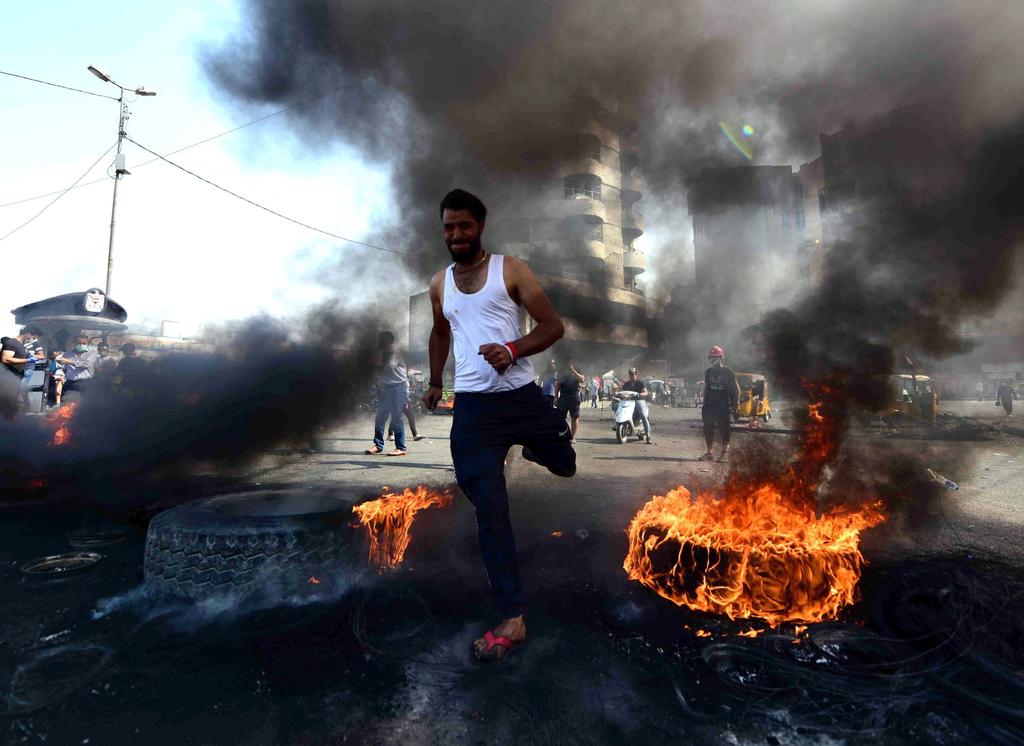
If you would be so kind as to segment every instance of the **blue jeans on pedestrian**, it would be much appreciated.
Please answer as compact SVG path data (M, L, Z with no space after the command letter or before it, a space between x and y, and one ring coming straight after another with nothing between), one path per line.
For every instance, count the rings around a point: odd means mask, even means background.
M508 496L504 472L506 454L513 445L528 447L537 462L562 475L575 473L575 452L572 447L569 427L536 385L532 383L511 391L480 393L459 392L456 398L450 444L457 483L475 507L479 541L487 574L497 605L506 619L523 614L523 593L520 585L515 542L510 519Z
M651 427L649 419L648 404L645 400L637 400L637 409L644 427L647 439L650 439L652 435L651 431Z
M377 406L374 431L374 445L383 451L385 430L389 417L392 422L395 438L395 447L399 450L406 450L404 421L403 420L403 413L409 394L409 388L407 382L398 384L389 384L382 386Z
M23 406L28 409L30 405L29 398L29 390L32 384L33 372L27 370L20 382L19 389L19 399Z

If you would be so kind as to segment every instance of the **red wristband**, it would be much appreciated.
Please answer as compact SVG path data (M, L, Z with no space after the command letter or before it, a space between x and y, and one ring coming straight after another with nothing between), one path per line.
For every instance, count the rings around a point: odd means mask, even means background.
M512 362L518 359L519 355L514 342L509 341L504 343L506 347L512 355Z

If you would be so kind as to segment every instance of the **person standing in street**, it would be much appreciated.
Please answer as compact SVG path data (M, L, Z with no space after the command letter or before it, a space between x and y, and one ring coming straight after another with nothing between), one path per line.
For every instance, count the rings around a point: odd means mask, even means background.
M16 408L20 406L27 407L28 399L28 385L35 367L35 359L28 349L33 346L38 334L33 330L25 326L15 337L0 337L0 362L5 372L3 376L5 386L12 390L11 400L17 399L18 404L9 405Z
M977 399L979 402L983 400L984 396L984 383L982 380L978 380L976 384L976 389Z
M652 435L647 398L649 391L646 382L639 377L639 372L637 368L633 367L628 370L628 380L620 386L620 390L632 391L638 394L636 406L641 418L645 430L646 440L646 444L652 445Z
M564 419L569 416L572 441L575 445L575 438L577 433L580 413L580 387L585 381L585 376L576 369L574 362L570 357L567 363L565 372L560 376L556 384L555 393L559 415Z
M387 456L397 457L407 455L403 415L409 393L408 377L404 360L395 346L395 335L390 331L381 331L378 337L378 383L380 392L378 400L374 428L373 446L364 452L369 455L376 455L384 453L385 428L390 417L394 430L395 440L395 448L387 453Z
M554 359L549 361L545 375L541 382L541 387L542 393L548 401L550 406L555 407L557 383L557 367Z
M429 411L435 409L442 396L442 373L454 340L456 400L450 442L457 483L475 508L479 540L486 572L503 621L473 642L473 656L483 662L497 661L526 642L525 608L504 472L505 459L511 446L521 445L523 459L543 466L556 476L571 477L577 470L569 429L536 384L530 357L549 348L564 335L564 324L529 267L518 258L493 255L483 249L482 240L487 211L480 199L458 188L445 196L440 206L443 235L453 263L433 276L429 293L433 314L433 325L429 340L430 380L423 400ZM522 335L524 310L534 322L531 332Z
M596 375L591 382L590 395L591 409L598 409L598 399L600 390L602 385L601 378Z
M998 387L997 391L996 404L1001 404L1007 416L1012 416L1013 402L1017 397L1011 381L1006 380Z
M96 352L89 350L89 338L85 336L77 337L74 351L70 353L61 353L55 361L59 364L65 366L65 376L64 391L85 391L95 377L98 356Z
M739 392L738 382L733 371L724 365L725 352L720 346L712 346L708 353L709 367L705 373L702 412L706 450L699 460L715 460L712 451L717 430L722 443L722 449L718 461L725 461L728 453L731 434L731 418L738 408Z

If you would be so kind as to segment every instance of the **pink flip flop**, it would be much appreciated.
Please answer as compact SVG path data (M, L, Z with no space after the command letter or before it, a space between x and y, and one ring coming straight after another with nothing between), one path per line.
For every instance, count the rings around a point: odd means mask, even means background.
M505 657L519 647L525 644L526 640L517 641L505 636L497 636L492 633L494 632L489 630L484 633L484 639L487 643L487 647L481 656L477 656L478 660L485 662L493 662ZM492 655L492 649L497 646L502 646L506 648L506 653L499 658Z

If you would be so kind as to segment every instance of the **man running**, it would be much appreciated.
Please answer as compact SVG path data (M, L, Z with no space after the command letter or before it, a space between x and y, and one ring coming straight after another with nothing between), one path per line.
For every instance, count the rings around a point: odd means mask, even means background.
M718 460L725 461L728 453L731 433L731 415L738 409L739 387L734 371L724 365L725 352L720 346L712 346L708 353L710 367L706 370L703 395L702 416L706 446L706 451L699 460L714 460L712 449L717 429L722 443L722 450Z
M493 255L483 249L481 239L487 211L480 199L458 188L446 195L440 205L443 233L453 263L432 278L429 292L433 313L433 326L429 340L430 382L422 401L432 411L442 398L442 374L454 337L456 402L450 440L457 483L475 507L481 548L488 580L504 620L473 643L473 654L481 661L496 661L527 640L523 601L504 474L504 460L512 445L523 445L523 458L542 465L558 476L571 477L577 470L568 427L534 382L534 369L528 357L544 351L563 336L564 324L529 268L518 258ZM524 308L534 321L533 330L521 337Z

